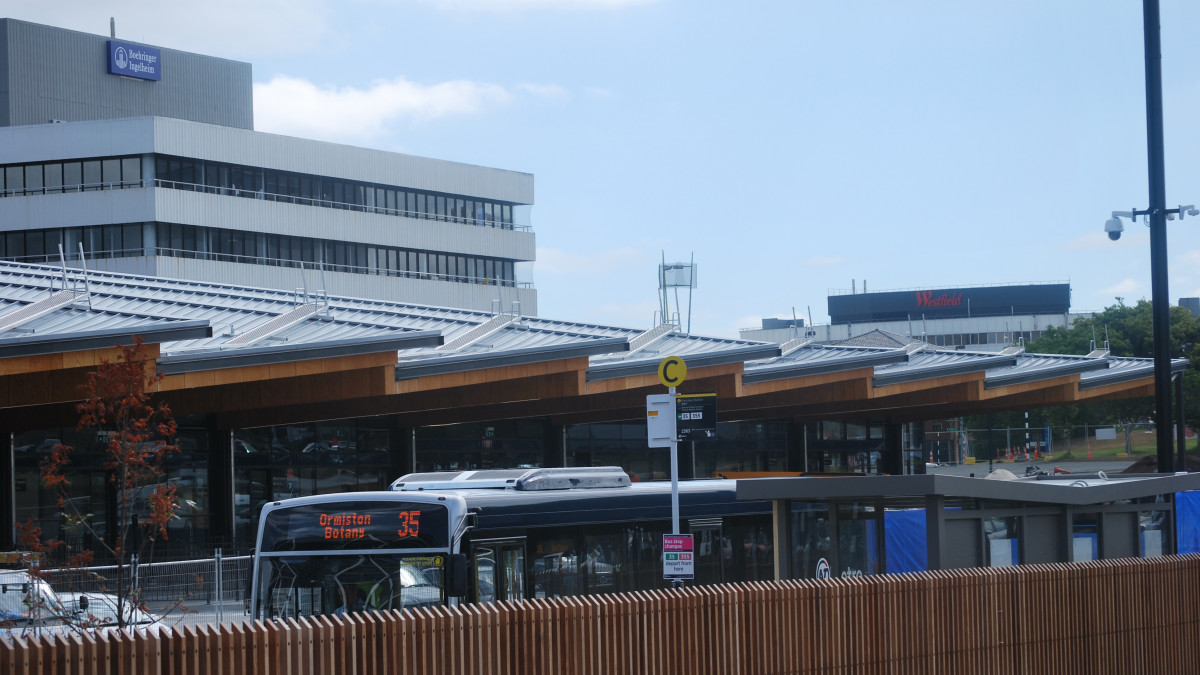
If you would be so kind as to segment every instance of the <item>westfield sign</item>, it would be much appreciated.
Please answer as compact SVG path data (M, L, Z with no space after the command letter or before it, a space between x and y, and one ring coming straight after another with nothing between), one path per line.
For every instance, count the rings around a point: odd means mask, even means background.
M934 291L921 291L915 293L918 307L957 307L962 306L962 292L952 294L944 293L934 298Z

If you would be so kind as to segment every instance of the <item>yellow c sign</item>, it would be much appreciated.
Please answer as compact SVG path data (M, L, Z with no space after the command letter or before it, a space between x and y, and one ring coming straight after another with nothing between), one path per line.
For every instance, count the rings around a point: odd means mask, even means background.
M670 356L661 361L658 370L658 376L662 384L668 388L680 385L685 379L687 370L685 362L682 358L675 356Z

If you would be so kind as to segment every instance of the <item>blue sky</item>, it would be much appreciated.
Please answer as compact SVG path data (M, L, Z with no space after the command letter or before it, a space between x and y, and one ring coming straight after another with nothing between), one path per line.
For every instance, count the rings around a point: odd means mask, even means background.
M532 211L539 260L521 275L536 285L543 317L649 328L657 308L656 263L696 259L699 285L692 298L692 332L731 337L765 317L806 316L826 323L828 291L866 284L870 290L1037 281L1070 281L1076 312L1150 297L1149 236L1140 221L1116 244L1102 234L1109 212L1148 205L1141 1L965 2L712 2L705 0L211 0L204 3L7 0L3 15L104 35L114 15L119 37L253 63L256 129L534 173L537 202ZM1168 205L1200 203L1200 2L1161 0ZM1169 224L1170 298L1200 295L1200 217Z

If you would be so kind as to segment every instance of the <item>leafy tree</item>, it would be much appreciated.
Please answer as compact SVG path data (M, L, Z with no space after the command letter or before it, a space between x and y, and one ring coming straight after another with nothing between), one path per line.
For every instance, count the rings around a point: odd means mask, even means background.
M1084 354L1095 348L1102 348L1106 340L1112 354L1117 356L1153 358L1152 303L1143 299L1132 305L1125 304L1122 298L1116 298L1118 303L1091 317L1078 319L1070 328L1049 328L1042 332L1041 337L1029 345L1030 352L1058 354ZM1169 353L1172 359L1185 358L1190 362L1188 370L1184 375L1184 419L1200 419L1200 321L1185 308L1172 306L1169 315ZM1113 421L1124 428L1127 453L1132 451L1131 436L1134 424L1153 419L1154 399L1150 396L1129 399L1101 402L1080 406L1078 421L1109 423ZM1048 412L1052 419L1068 417L1070 412ZM1172 430L1159 430L1168 434Z
M79 416L78 428L93 430L105 440L103 465L116 494L116 523L106 523L106 533L97 532L94 514L81 512L78 501L70 499L67 471L74 448L59 443L41 465L41 477L44 487L56 495L66 531L86 532L99 542L102 555L115 561L115 579L102 579L106 591L114 593L119 607L144 607L139 591L131 586L131 555L140 557L157 538L168 539L167 523L174 517L176 506L175 487L164 481L166 456L178 450L172 443L178 428L166 404L153 405L148 391L163 378L153 372L154 364L139 336L132 345L118 347L116 361L103 360L83 386L85 400L77 405ZM75 550L62 539L43 540L41 528L32 520L19 525L22 547L65 562L66 568L85 569L96 559L94 550ZM124 628L131 618L128 610L118 612L118 628Z

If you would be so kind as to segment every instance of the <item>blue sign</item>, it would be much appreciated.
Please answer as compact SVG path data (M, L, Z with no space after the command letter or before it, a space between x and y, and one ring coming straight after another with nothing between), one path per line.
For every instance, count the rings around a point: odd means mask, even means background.
M129 43L112 40L108 40L108 73L116 75L120 75L149 80L157 81L161 80L162 63L160 50Z

